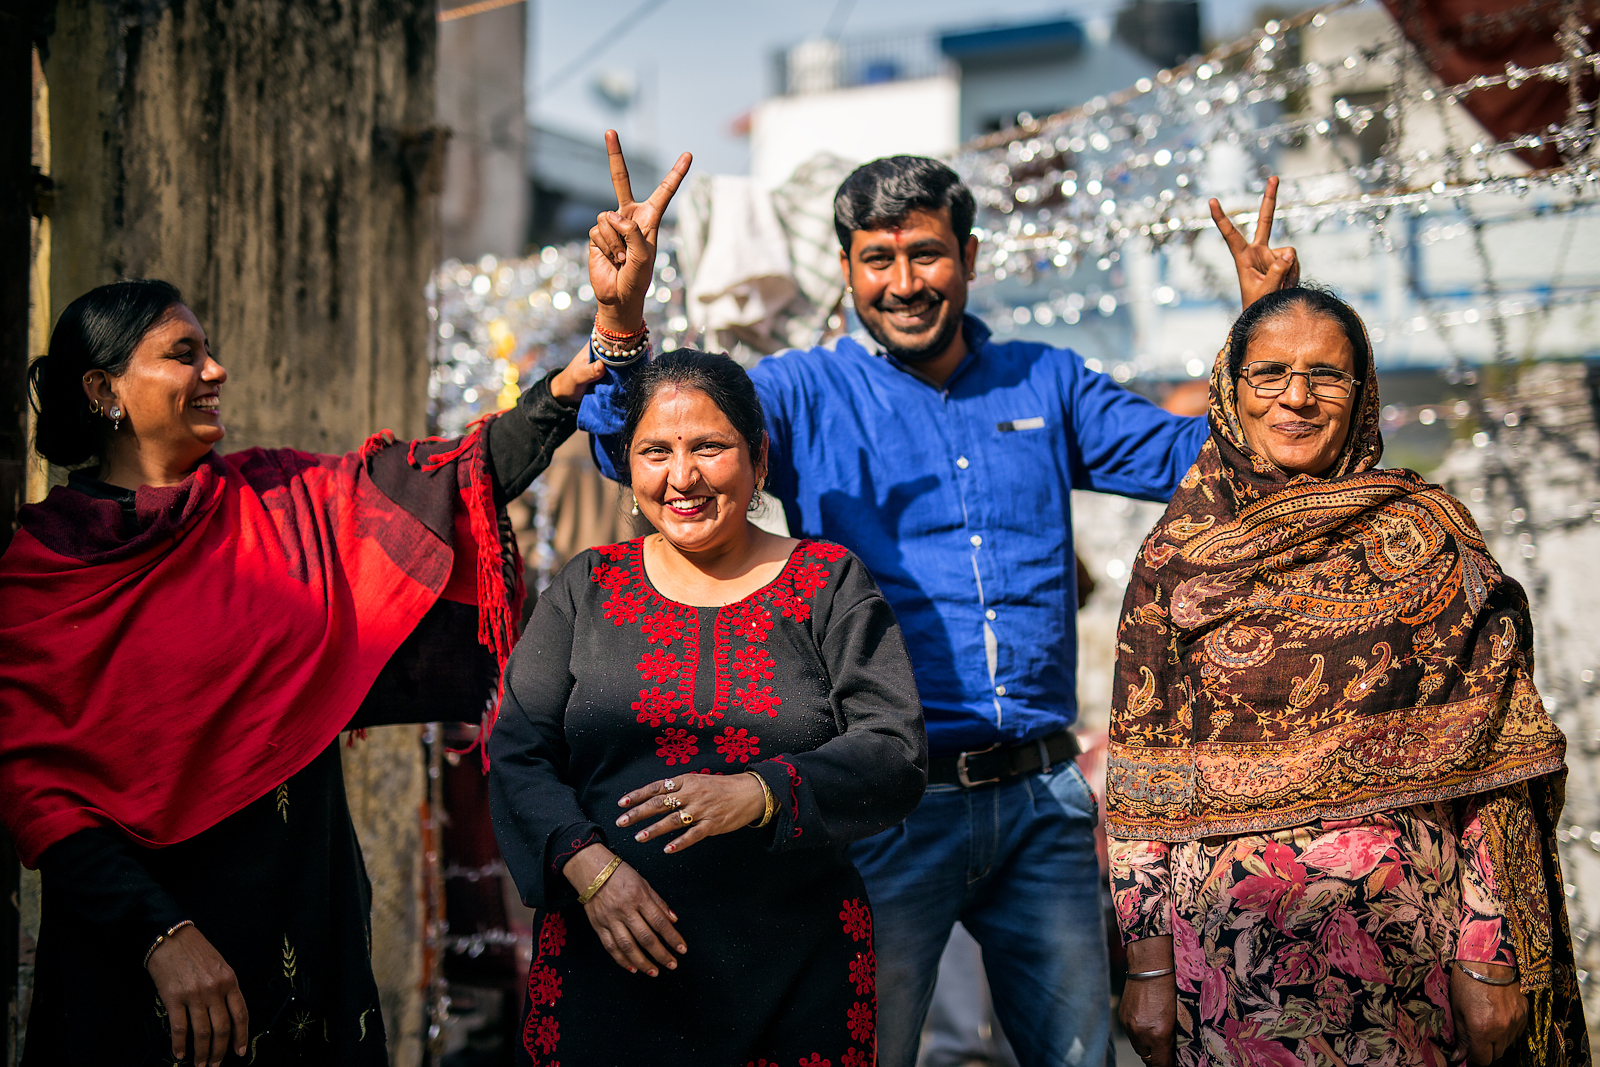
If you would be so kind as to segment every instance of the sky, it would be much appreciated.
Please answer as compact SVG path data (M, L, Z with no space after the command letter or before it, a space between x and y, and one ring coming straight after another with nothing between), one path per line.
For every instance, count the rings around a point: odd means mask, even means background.
M731 131L732 124L771 92L771 54L834 27L839 36L920 35L932 31L1065 17L1110 17L1119 5L1079 0L769 0L530 0L532 48L530 109L537 121L598 142L605 128L617 127L625 145L641 144L665 161L686 150L696 154L696 173L748 173L747 140ZM1202 0L1202 34L1209 40L1228 39L1246 30L1262 0ZM591 87L597 76L609 72L634 78L643 99L626 114L608 109ZM553 86L548 84L607 35L610 39L599 54ZM1273 8L1295 10L1309 5L1302 0L1278 1ZM635 20L627 16L643 7L649 8Z

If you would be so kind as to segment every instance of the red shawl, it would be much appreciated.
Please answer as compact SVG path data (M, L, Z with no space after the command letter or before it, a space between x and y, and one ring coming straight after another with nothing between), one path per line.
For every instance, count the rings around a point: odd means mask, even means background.
M481 429L414 472L454 498L456 550L374 484L369 461L394 440L376 436L359 452L336 456L259 449L208 458L178 487L138 489L136 503L142 530L128 536L120 504L62 487L19 514L20 528L0 562L0 788L0 812L25 864L33 866L47 847L79 829L112 824L148 847L174 844L213 826L301 770L344 730L384 666L441 595L479 604L479 640L503 662L512 644L516 586L507 588L498 551L498 529Z

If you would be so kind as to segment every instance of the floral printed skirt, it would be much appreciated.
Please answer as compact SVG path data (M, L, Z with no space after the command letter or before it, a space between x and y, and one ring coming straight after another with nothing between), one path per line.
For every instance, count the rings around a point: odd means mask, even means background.
M1323 822L1266 834L1212 839L1169 846L1148 842L1114 842L1112 876L1120 923L1128 940L1170 932L1174 938L1178 993L1177 1026L1178 1062L1183 1067L1217 1064L1298 1067L1314 1064L1441 1065L1459 1060L1449 999L1449 962L1459 955L1489 962L1511 962L1508 940L1502 945L1499 904L1473 822L1461 836L1452 805L1427 805L1341 822Z

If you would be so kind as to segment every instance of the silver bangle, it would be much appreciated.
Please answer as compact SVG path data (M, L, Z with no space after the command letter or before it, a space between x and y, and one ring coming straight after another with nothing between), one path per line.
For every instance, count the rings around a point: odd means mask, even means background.
M1147 980L1176 974L1175 973L1175 967L1168 967L1168 968L1138 972L1129 972L1124 976L1130 980Z
M1493 986L1501 987L1513 985L1519 980L1515 972L1510 978L1499 979L1475 972L1464 965L1463 961L1458 959L1454 961L1458 969L1470 977L1480 982Z

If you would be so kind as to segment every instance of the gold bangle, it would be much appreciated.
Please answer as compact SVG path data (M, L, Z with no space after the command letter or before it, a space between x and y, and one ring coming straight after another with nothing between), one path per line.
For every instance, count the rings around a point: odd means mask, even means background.
M762 828L769 824L775 812L775 800L770 787L762 775L755 771L746 771L745 773L752 775L761 785L764 797L765 809L759 822L746 825L756 828Z
M620 856L614 856L613 858L594 880L578 897L579 905L587 905L607 882L622 861Z
M183 920L174 925L156 938L149 948L144 958L143 965L147 968L150 960L156 950L179 930L185 927L194 925L192 920Z

